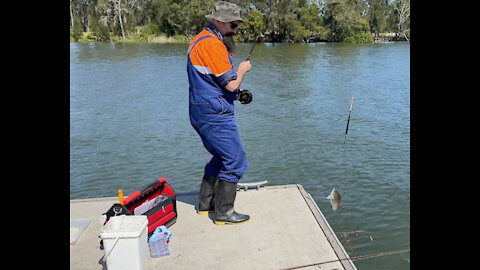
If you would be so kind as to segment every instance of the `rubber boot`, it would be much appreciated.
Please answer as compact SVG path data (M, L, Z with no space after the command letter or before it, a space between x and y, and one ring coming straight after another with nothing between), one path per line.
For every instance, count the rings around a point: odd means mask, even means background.
M218 181L217 177L204 174L202 182L200 186L199 202L198 211L197 213L201 215L205 215L209 213L214 211L214 191L215 186Z
M240 214L234 211L234 202L236 197L237 189L237 183L219 180L215 192L215 225L238 224L243 223L249 221L250 217L249 215Z

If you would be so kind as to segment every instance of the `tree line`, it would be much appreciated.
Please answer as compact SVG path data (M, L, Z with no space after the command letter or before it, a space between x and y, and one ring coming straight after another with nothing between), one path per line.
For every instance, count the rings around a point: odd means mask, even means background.
M315 42L322 41L331 42L364 43L372 42L383 33L393 33L390 37L394 40L408 40L410 36L410 0L261 0L257 1L238 0L232 1L241 7L241 13L244 23L240 25L239 32L235 37L235 42L252 42L261 35L263 42ZM163 37L179 42L187 42L204 28L207 22L205 15L210 14L217 0L70 0L70 41L84 40L93 41L141 41L148 42Z

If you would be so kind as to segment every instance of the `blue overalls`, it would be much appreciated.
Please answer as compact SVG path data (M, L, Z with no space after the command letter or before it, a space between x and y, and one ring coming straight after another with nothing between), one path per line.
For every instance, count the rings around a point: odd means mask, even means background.
M187 60L187 70L189 81L189 114L191 124L201 138L203 144L209 153L213 155L212 159L206 164L204 173L213 176L217 176L219 180L231 182L238 182L243 175L248 166L245 152L242 145L235 119L234 110L234 101L237 96L237 91L231 92L224 88L214 74L203 74L193 66L190 57L191 50L202 40L208 38L216 38L215 34L202 36L189 48ZM228 56L231 65L233 60Z

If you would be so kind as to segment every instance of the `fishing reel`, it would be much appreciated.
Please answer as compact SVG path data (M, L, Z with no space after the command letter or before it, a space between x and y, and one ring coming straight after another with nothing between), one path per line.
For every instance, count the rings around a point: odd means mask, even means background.
M240 103L244 104L248 104L253 100L253 96L252 94L249 90L243 89L244 90L240 89L238 91L238 99Z

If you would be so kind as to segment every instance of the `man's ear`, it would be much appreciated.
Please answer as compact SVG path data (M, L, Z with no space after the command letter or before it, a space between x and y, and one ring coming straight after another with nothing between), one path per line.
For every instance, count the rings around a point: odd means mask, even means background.
M212 19L213 24L217 27L221 25L221 21L220 21L216 19Z

